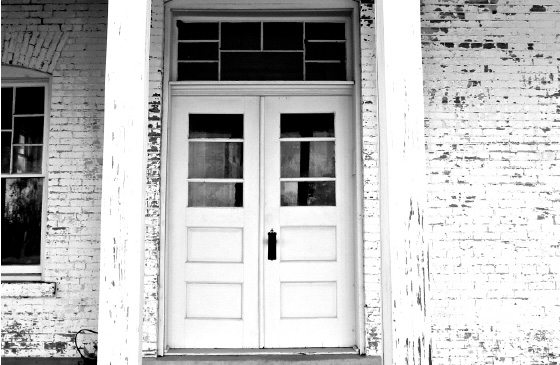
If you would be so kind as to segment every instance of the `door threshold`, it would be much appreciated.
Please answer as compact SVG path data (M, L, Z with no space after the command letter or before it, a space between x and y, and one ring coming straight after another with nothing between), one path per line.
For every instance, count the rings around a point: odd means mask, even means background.
M334 348L336 347L329 348L311 347L309 348L285 348L247 349L216 349L194 348L177 348L169 349L164 355L169 356L207 355L239 356L246 355L355 355L359 354L358 348L354 347Z

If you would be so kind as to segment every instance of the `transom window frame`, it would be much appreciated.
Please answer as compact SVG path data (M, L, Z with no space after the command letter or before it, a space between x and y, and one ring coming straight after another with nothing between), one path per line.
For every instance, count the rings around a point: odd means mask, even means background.
M47 208L48 198L48 155L50 120L51 81L51 77L44 73L19 67L14 67L2 65L2 74L7 76L1 78L1 88L8 87L12 88L23 87L44 87L44 110L43 135L41 173L21 173L17 174L7 173L2 173L1 178L43 178L42 196L41 217L41 230L40 261L38 265L1 265L1 277L2 281L37 281L42 280L46 255L45 251L46 241Z
M354 82L354 60L352 14L350 10L318 10L313 13L305 10L287 11L224 11L220 12L210 11L194 11L172 10L170 22L170 54L171 60L169 81L175 84L189 84L200 83L205 84L212 83L216 84L257 83L267 84L274 83L310 84ZM345 56L346 80L309 81L299 80L295 81L287 80L268 80L256 81L248 80L226 81L186 81L177 81L178 73L178 35L177 20L186 23L207 23L214 22L225 23L246 22L251 23L258 22L262 23L271 22L287 23L291 22L312 23L345 23ZM263 35L261 31L261 45Z

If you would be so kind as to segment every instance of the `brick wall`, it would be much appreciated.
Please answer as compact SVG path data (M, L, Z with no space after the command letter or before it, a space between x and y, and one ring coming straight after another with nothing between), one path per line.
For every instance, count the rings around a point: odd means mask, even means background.
M431 254L434 364L555 364L560 362L560 51L560 4L554 0L525 1L471 0L464 1L422 0L424 71L429 192L426 221L433 247Z
M54 297L37 292L26 298L13 294L2 298L2 356L78 356L72 342L74 333L83 328L97 329L99 270L99 229L100 217L104 73L107 6L103 1L92 1L2 0L2 62L31 68L52 73L52 91L49 139L47 236L45 245L44 280L57 283Z

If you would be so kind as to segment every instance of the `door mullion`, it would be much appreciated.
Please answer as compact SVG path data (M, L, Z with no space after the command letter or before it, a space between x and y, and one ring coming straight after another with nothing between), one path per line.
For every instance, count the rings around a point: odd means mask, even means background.
M259 267L259 291L258 295L259 303L259 348L264 348L265 344L265 332L264 328L265 324L264 317L264 257L265 253L264 241L265 229L264 225L265 221L265 181L265 126L265 97L260 96L259 99L259 194L259 237L258 241Z

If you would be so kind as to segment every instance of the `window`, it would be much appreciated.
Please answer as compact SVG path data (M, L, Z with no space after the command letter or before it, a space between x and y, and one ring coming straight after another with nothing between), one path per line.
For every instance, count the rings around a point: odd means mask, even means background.
M15 80L14 82L3 81L1 97L1 139L2 143L1 166L2 251L1 255L2 273L3 279L40 279L43 250L46 188L46 153L48 122L46 104L48 89L48 81L32 81L28 79Z
M181 81L349 81L349 21L346 17L324 16L310 17L288 16L286 17L270 17L263 21L255 21L250 18L239 17L215 19L206 17L177 17L175 25L175 80Z

